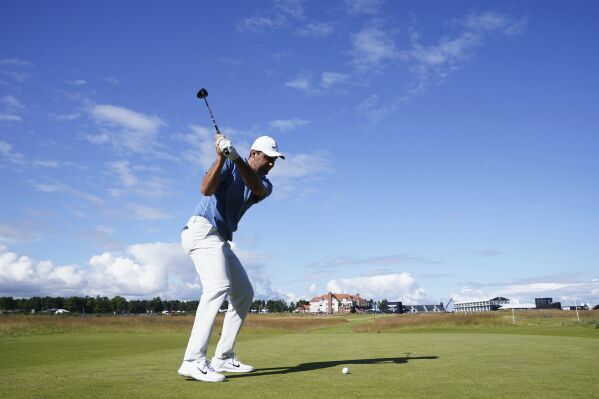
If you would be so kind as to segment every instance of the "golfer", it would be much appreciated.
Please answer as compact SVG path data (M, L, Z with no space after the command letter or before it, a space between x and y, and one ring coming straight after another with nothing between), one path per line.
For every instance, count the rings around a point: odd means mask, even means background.
M271 194L272 185L266 176L273 167L277 158L285 158L278 150L275 140L267 136L259 137L253 144L247 161L240 157L231 142L221 134L216 134L216 160L204 176L201 183L202 198L181 234L183 248L192 258L203 288L195 320L182 365L177 372L182 376L208 382L220 382L226 380L222 372L252 372L254 367L240 362L233 350L236 338L253 301L253 288L243 267L229 244L241 218L248 209ZM221 336L211 362L207 357L207 350L214 322L219 309L228 296L229 304L225 317Z

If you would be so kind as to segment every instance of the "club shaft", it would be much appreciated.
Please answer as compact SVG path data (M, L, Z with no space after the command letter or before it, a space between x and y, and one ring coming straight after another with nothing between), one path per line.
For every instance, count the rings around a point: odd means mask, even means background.
M207 107L212 121L215 128L218 134L219 133L220 135L220 131L217 125L210 107L205 97L204 96L204 100Z
M204 96L204 100L210 115L212 121L216 131L218 134L222 134L221 133L217 125L213 115L210 107L205 97ZM229 155L229 151L228 149L224 149L223 152L227 157Z

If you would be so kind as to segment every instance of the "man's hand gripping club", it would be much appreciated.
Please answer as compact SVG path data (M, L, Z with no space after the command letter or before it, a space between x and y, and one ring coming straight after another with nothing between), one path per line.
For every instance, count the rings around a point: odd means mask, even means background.
M224 156L233 161L239 157L239 156L235 148L232 144L231 141L221 134L216 134L216 145L217 153Z

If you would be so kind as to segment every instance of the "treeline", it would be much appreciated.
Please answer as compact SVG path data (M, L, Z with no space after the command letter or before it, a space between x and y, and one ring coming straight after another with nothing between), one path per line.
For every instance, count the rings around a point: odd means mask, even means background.
M135 314L158 313L165 311L172 313L178 313L195 312L198 306L199 301L162 300L159 296L152 299L128 300L120 295L112 298L98 296L94 297L89 296L81 297L40 297L24 298L0 297L0 311L7 312L50 312L60 309L64 309L74 313L99 314ZM309 303L304 300L300 300L296 304L292 302L288 305L284 300L255 300L251 308L252 312L264 312L273 313L293 311L297 305ZM222 307L223 311L229 306L226 300Z

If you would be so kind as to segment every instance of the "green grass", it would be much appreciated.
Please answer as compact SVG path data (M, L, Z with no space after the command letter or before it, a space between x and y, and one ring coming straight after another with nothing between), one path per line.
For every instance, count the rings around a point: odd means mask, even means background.
M230 376L224 384L210 384L185 380L176 374L186 344L192 319L186 318L56 318L44 319L28 316L27 320L0 317L0 398L218 398L242 397L247 398L429 398L580 398L599 397L599 335L592 323L557 326L534 321L511 327L510 334L503 333L507 326L477 324L471 328L451 326L441 319L435 324L428 320L425 325L400 324L406 317L357 316L321 317L255 316L250 318L238 341L237 349L243 359L257 367L257 372ZM342 375L341 367L350 367L350 375ZM23 323L28 323L28 330L22 330Z

